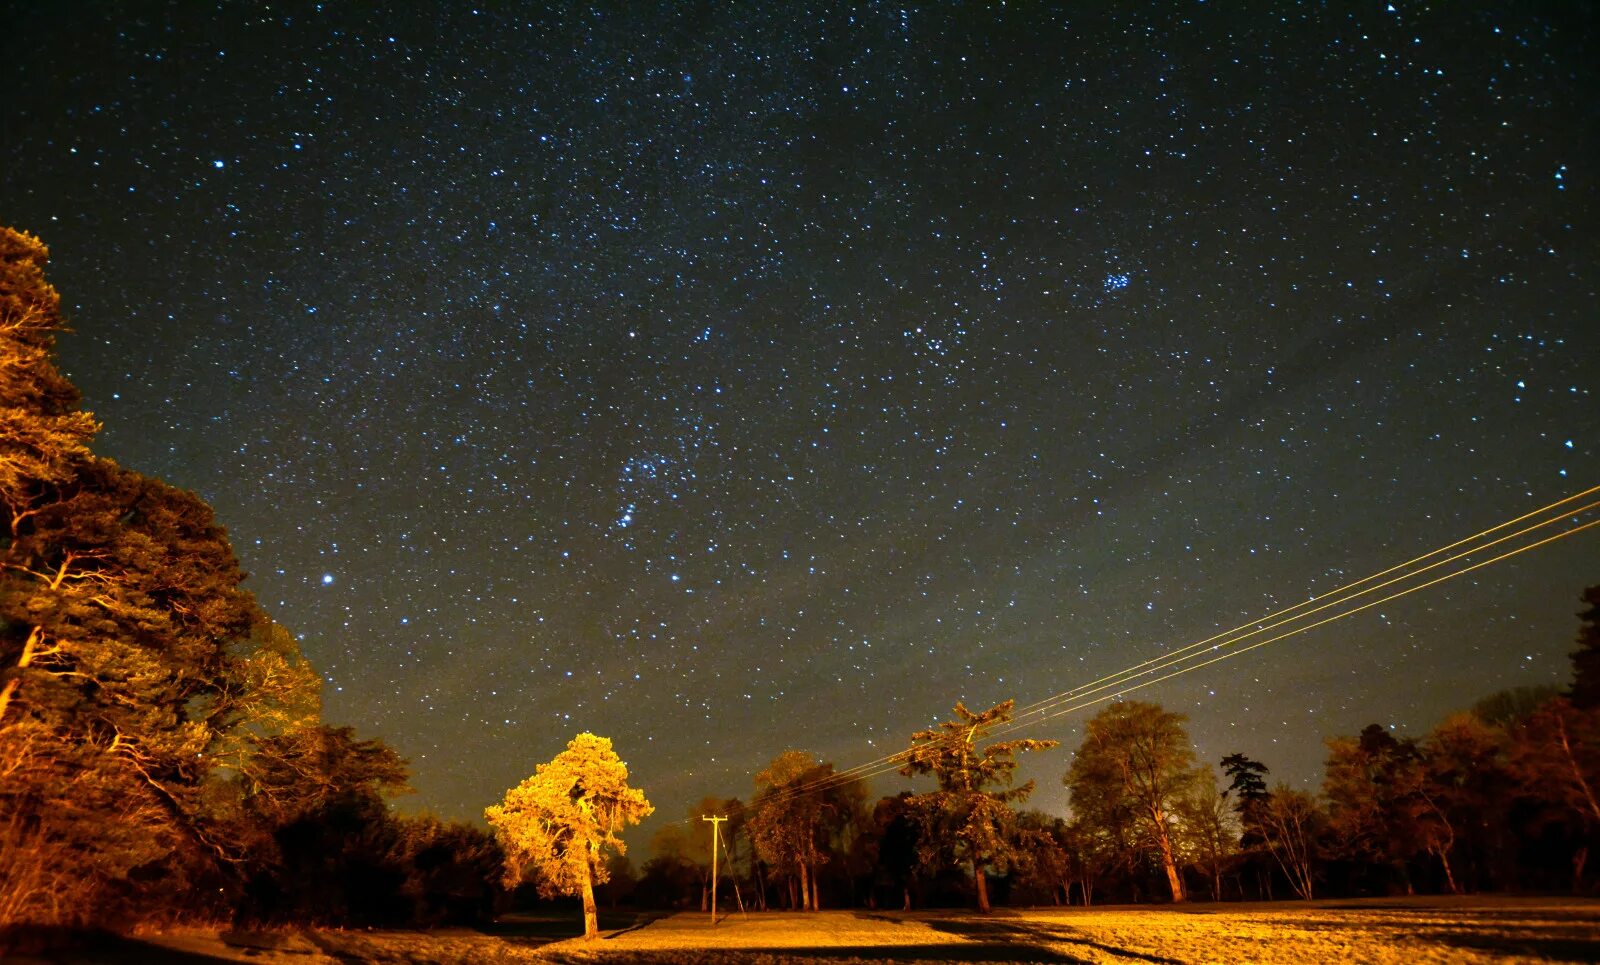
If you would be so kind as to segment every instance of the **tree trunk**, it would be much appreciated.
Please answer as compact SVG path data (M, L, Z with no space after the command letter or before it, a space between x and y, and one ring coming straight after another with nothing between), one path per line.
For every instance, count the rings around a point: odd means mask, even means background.
M1172 901L1176 903L1186 902L1187 897L1181 875L1176 865L1171 843L1163 828L1157 839L1165 872L1169 883Z
M987 888L986 874L983 868L974 861L973 865L977 894L978 912L985 914L990 913L991 909Z
M15 666L15 672L19 675L11 677L0 692L0 721L3 721L12 698L20 685L20 674L30 666L38 648L43 639L43 627L34 626L26 639L23 648Z
M1572 891L1577 894L1581 889L1583 875L1588 855L1588 847L1585 845L1578 848L1572 859L1573 873Z
M908 912L912 910L912 901L911 890L908 884L903 886L903 906L902 910Z
M820 911L819 883L815 865L813 864L810 871L810 881L811 885L809 910L814 911Z
M1458 895L1462 892L1455 879L1449 859L1447 848L1440 848L1436 852L1441 862L1442 867L1450 893Z
M584 920L584 939L591 941L599 938L598 930L597 913L593 887L593 871L591 862L584 862L582 878L582 897Z

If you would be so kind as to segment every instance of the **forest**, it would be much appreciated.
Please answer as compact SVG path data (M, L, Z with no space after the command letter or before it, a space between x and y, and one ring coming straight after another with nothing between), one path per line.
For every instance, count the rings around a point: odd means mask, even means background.
M48 250L36 237L0 228L0 498L8 527L0 537L0 929L123 929L183 922L408 927L485 923L516 903L582 897L591 935L596 905L710 909L712 891L748 909L888 908L1257 900L1424 893L1592 891L1588 858L1600 829L1600 585L1584 589L1568 689L1516 689L1488 696L1420 735L1374 726L1326 739L1326 777L1318 793L1271 781L1271 763L1235 754L1197 761L1182 715L1136 699L1104 704L1061 772L1072 813L1058 816L1026 808L1033 784L1013 782L1019 755L1050 750L1055 741L1008 736L1011 701L978 711L957 704L946 724L907 735L898 770L930 789L873 798L865 782L802 750L785 750L754 776L748 800L710 796L628 854L621 833L653 810L606 739L585 733L487 812L485 825L399 814L390 801L407 789L408 765L390 746L322 719L320 681L289 629L272 622L249 591L225 531L201 498L94 454L96 423L56 364L61 299L45 278Z

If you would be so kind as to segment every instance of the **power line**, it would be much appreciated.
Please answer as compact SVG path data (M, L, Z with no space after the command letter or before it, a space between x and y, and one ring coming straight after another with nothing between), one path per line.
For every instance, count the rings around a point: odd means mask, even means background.
M1574 509L1566 508L1546 519L1415 569L1408 568L1599 492L1599 484L1370 575L1265 616L1028 705L1007 724L994 732L994 737L1012 733L1161 682L1330 623L1600 525L1599 518L1363 604L1236 649L1229 649L1256 635L1297 622L1496 546L1600 507L1600 499ZM924 751L932 744L906 749L787 788L777 789L759 802L743 805L738 811L747 812L759 804L775 803L897 770L917 751ZM1141 677L1209 655L1217 655L1126 687L1121 686ZM1348 591L1395 573L1393 577L1353 594ZM1321 604L1303 611L1311 603Z
M1411 579L1442 566L1464 559L1481 551L1535 531L1567 517L1585 512L1600 506L1600 499L1577 509L1564 512L1558 516L1529 526L1369 587L1357 593L1342 596L1290 617L1270 623L1264 622L1280 614L1273 614L1251 625L1255 628L1211 646L1210 650L1214 652L1237 644L1256 635L1296 622L1333 607L1340 606L1403 581ZM1191 652L1204 645L1220 639L1228 634L1218 634L1205 640L1151 659L1122 672L1103 677L1098 680L1031 705L1029 710L1012 716L1014 722L1031 715L1041 714L1076 696L1091 694L1120 685L1141 675L1154 672L1204 655ZM1319 598L1325 600L1341 591L1394 571L1395 567L1383 572L1348 585ZM1279 613L1286 613L1314 600L1304 602ZM1417 558L1425 559L1443 550ZM1320 622L1309 626L1321 626ZM1241 627L1227 633L1235 633Z

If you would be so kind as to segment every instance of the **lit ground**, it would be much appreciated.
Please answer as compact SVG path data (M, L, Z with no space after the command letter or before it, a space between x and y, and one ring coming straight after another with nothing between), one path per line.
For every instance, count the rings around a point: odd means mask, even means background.
M463 929L422 933L307 930L251 934L190 931L14 961L65 963L197 963L227 961L270 965L342 963L572 963L757 963L891 961L899 962L1290 963L1474 963L1522 961L1600 962L1600 903L1591 899L1471 898L1212 905L1198 904L1185 909L1143 908L1001 910L988 917L954 912L884 913L828 911L813 915L778 913L729 917L713 928L702 914L604 918L601 941L553 940L572 932L574 922L531 918L510 920L492 935Z

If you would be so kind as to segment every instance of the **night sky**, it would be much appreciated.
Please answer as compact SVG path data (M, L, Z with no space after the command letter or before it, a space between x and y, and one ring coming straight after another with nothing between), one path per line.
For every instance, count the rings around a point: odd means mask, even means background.
M325 716L391 742L416 770L408 808L472 818L582 729L609 736L666 819L706 794L749 796L752 774L783 749L808 749L844 768L895 750L955 703L1031 702L1254 618L1600 482L1597 8L1588 2L1255 4L827 6L394 4L10 4L0 28L5 89L0 221L43 237L72 327L61 361L105 426L98 451L206 497L228 527L256 594L326 676ZM1320 781L1323 737L1379 721L1416 734L1498 688L1566 682L1580 590L1600 581L1600 531L1594 531L1139 693L1187 714L1202 759L1243 751L1293 783ZM1038 805L1060 813L1082 713L1028 731L1066 746L1032 758Z

